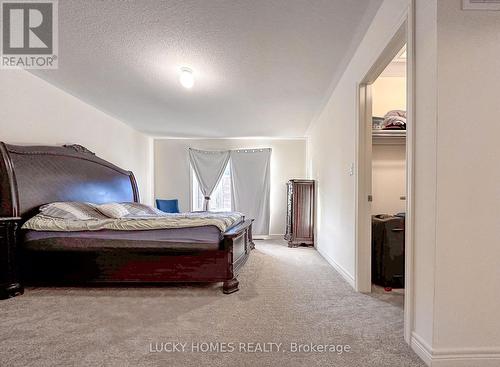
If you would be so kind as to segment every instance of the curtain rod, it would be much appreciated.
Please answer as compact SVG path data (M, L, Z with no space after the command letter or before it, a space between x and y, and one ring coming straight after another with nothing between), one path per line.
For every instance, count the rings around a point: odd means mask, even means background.
M194 148L187 148L190 150L197 151L203 153L210 154L214 154L230 152L234 152L243 153L241 152L248 153L252 153L268 151L272 152L272 148L259 148L245 149L225 150L219 151L221 150L202 150Z

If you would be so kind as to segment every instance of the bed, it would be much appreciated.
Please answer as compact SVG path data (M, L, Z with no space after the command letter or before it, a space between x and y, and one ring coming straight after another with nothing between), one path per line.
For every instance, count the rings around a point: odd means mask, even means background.
M252 220L244 217L223 232L213 226L125 231L110 230L57 232L51 231L15 230L18 251L17 264L21 269L21 281L28 285L80 285L113 284L159 284L171 282L223 282L223 292L227 294L237 291L239 284L237 276L248 257L253 246L251 230ZM132 172L124 170L98 157L94 153L79 145L70 145L61 147L43 146L19 146L0 143L0 217L20 218L17 228L22 227L23 223L37 214L41 205L54 202L87 202L97 204L113 202L139 202L139 195L136 181Z

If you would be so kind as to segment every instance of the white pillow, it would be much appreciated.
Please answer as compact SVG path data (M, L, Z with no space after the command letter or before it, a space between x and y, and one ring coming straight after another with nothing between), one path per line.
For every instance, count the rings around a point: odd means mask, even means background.
M124 218L144 217L159 216L163 216L167 214L159 210L143 204L137 203L105 203L107 204L95 205L95 208L108 217L117 219Z
M107 218L96 210L94 208L91 203L73 202L55 202L40 206L40 211L44 216L61 219L74 220L83 220L102 219Z
M118 203L107 203L105 204L95 205L94 207L100 212L106 216L110 218L117 218L117 219L125 217L130 213L128 211L122 204Z

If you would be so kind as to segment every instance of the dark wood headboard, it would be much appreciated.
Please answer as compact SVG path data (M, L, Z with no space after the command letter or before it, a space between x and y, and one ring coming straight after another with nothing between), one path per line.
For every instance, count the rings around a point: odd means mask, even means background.
M59 201L75 201L96 203L115 202L139 202L139 197L137 184L133 173L122 169L100 158L82 146L78 145L66 145L62 147L46 146L19 146L0 143L0 217L21 217L25 219L35 214L40 206L47 203Z

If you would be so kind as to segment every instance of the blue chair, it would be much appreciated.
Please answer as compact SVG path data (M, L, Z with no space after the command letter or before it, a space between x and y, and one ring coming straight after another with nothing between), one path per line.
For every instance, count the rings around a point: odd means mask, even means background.
M176 199L162 200L164 199L156 199L156 205L158 209L164 212L169 213L179 213L179 209L178 200Z

